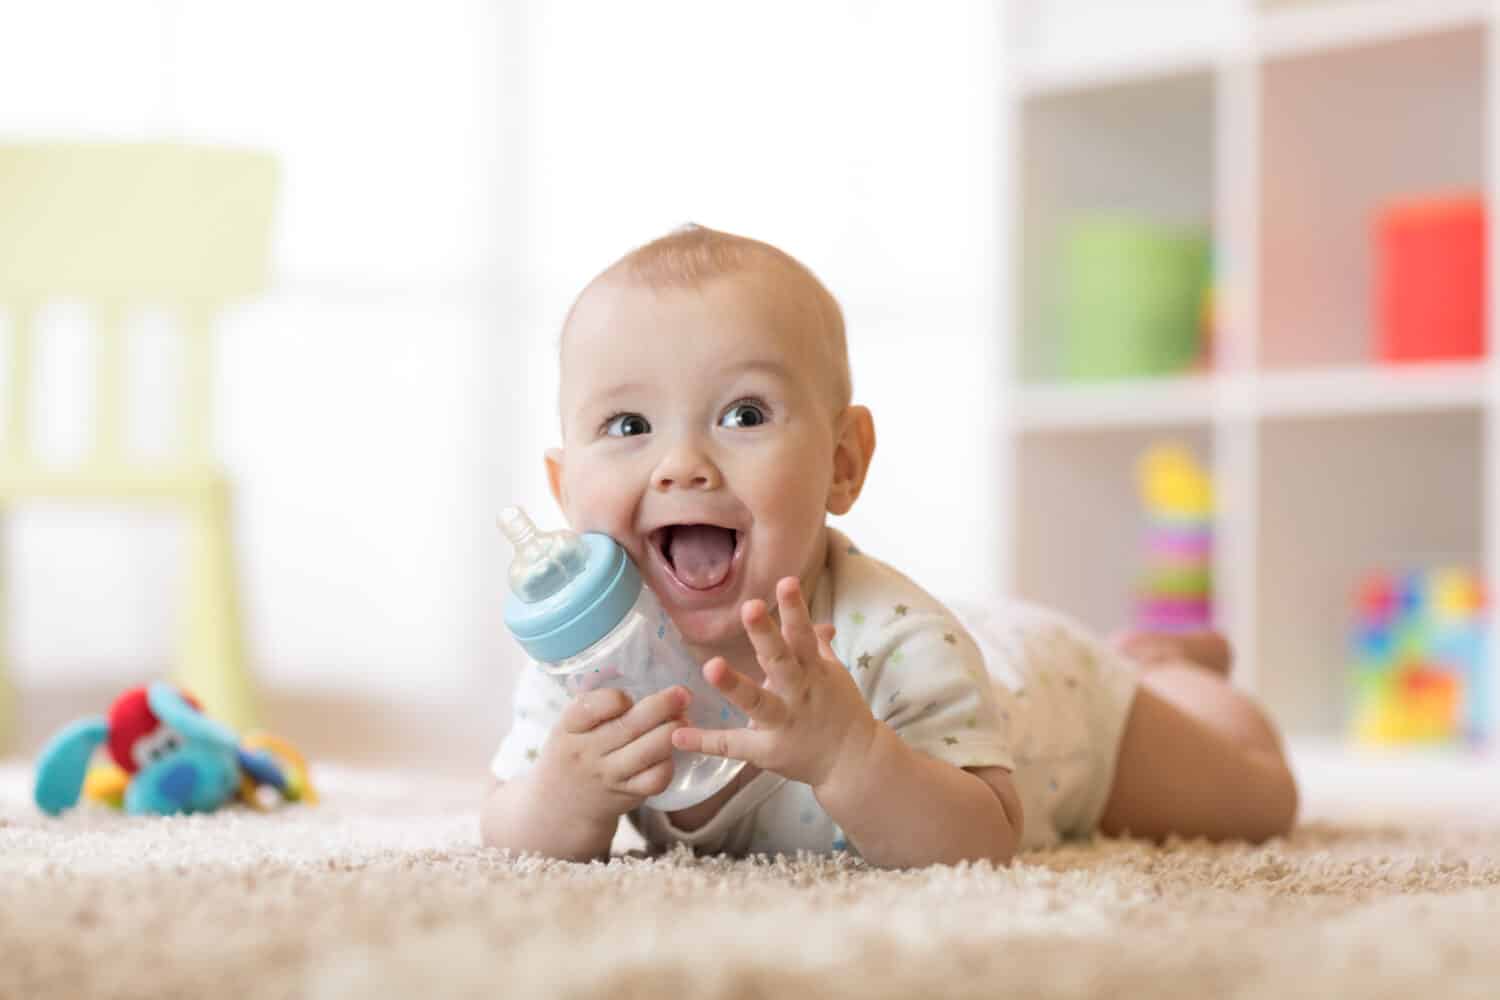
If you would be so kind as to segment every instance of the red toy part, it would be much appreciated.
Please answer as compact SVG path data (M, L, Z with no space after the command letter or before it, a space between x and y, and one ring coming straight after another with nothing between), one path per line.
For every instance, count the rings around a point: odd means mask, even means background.
M1359 611L1366 622L1381 624L1388 623L1393 616L1396 608L1395 592L1388 575L1372 572L1361 581L1357 598Z
M1377 257L1376 308L1380 359L1389 362L1479 358L1485 354L1485 205L1480 195L1402 201L1385 208L1376 222Z
M118 697L109 710L109 734L107 745L111 758L123 770L132 774L139 770L132 751L138 740L155 732L159 726L159 721L148 706L146 685L127 690ZM188 692L182 691L183 698L196 709L202 711L201 704Z

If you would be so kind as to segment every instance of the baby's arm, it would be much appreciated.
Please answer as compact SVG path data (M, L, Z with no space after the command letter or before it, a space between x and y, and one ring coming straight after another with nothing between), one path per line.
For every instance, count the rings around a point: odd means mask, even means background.
M888 725L877 723L868 753L846 761L814 792L819 802L869 863L884 867L910 867L984 859L999 865L1009 864L1020 842L1023 820L1020 800L1007 768L993 767L964 770L912 748Z
M599 689L571 701L539 752L535 766L512 780L497 784L490 790L481 812L481 835L485 845L570 860L585 861L607 856L620 816L640 805L645 798L665 790L672 778L671 733L680 726L690 695L684 688L674 687L635 702L619 690Z
M1021 838L1019 801L1004 768L985 768L981 777L911 746L892 726L875 719L861 689L831 648L832 626L812 624L796 577L779 581L776 593L781 624L778 631L763 600L750 600L741 607L741 618L767 680L761 685L732 669L721 656L704 665L704 678L752 720L749 728L730 730L680 729L673 739L678 748L740 759L810 786L823 807L867 861L880 866L903 867L981 859L1007 863Z
M485 846L509 849L519 854L532 853L573 861L587 861L607 857L619 819L570 815L562 796L547 793L545 781L539 781L537 772L533 771L506 782L495 781L486 798L481 813L481 835Z

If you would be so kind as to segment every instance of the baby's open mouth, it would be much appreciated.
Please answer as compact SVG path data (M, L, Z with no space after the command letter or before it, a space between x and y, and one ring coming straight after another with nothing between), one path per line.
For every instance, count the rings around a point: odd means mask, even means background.
M657 548L674 577L685 586L694 590L710 590L724 582L730 573L741 534L736 530L715 525L694 523L664 526L650 533L650 542Z

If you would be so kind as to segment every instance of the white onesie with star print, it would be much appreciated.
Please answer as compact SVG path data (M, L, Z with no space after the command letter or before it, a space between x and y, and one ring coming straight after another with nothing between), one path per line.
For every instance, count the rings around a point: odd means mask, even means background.
M1001 767L1012 770L1024 811L1023 848L1046 846L1093 830L1108 798L1117 748L1134 691L1135 671L1105 646L1064 617L1022 603L951 611L895 569L861 552L831 527L828 560L809 610L815 623L835 623L834 652L852 673L873 713L915 749L960 768ZM628 814L653 848L681 842L707 853L822 853L853 848L805 784L763 772L739 789L710 822L692 832L677 828L665 813L643 807ZM554 680L533 665L522 671L515 694L511 726L492 762L493 775L505 781L528 770L561 714L566 696Z

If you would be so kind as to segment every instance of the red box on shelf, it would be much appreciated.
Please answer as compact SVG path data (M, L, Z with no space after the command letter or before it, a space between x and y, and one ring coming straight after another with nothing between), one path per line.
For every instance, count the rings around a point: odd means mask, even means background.
M1376 222L1377 261L1376 296L1377 354L1386 362L1471 359L1485 355L1485 318L1487 306L1485 204L1478 194L1403 200L1382 209Z

